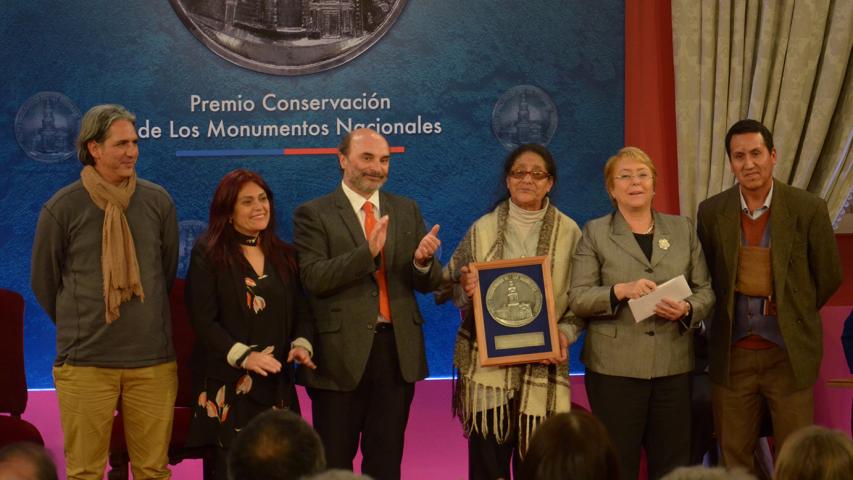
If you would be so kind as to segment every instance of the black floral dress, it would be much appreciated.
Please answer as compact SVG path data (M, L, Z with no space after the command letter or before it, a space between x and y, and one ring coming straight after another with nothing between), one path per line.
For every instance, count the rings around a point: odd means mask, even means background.
M214 445L227 449L236 435L252 418L270 408L288 408L300 412L293 381L293 369L285 363L290 346L282 340L287 338L283 331L285 324L284 286L275 268L266 261L264 275L258 276L248 264L244 265L242 282L245 306L244 317L248 320L249 344L253 350L271 353L282 363L282 371L278 374L271 374L265 377L249 371L230 368L234 372L232 378L225 380L212 375L196 376L194 390L198 395L188 440L189 445L202 444Z

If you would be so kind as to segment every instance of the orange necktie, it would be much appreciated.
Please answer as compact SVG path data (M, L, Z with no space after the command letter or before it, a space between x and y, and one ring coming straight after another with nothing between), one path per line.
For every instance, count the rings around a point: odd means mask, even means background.
M390 307L385 270L384 251L384 247L380 254L381 258L380 263L380 267L376 273L376 277L379 288L379 307L380 313L386 320L391 321ZM373 205L369 202L365 202L363 208L365 215L365 234L368 239L376 224L376 219L373 213Z

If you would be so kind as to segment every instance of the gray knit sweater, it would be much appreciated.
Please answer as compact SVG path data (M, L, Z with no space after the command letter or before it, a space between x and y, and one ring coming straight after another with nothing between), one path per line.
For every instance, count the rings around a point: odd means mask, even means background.
M169 304L169 290L176 274L179 246L175 206L167 192L156 184L138 178L135 192L125 213L134 240L145 298L144 302L135 297L120 306L120 317L110 325L106 323L101 264L102 227L105 212L95 205L79 180L59 190L42 208L34 238L31 277L32 289L38 301L57 326L57 354L55 365L69 364L113 368L131 368L155 365L174 360Z

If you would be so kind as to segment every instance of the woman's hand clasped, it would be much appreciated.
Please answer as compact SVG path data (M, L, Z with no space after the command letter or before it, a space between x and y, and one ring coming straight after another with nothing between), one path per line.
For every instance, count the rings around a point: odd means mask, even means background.
M254 372L262 376L268 376L269 373L275 374L280 372L282 365L271 353L264 351L260 352L252 351L246 358L244 365L243 365L246 370Z
M690 311L690 304L686 301L678 301L667 298L662 298L660 302L656 305L655 312L658 317L661 317L671 321L677 321L687 316Z
M279 373L282 368L282 364L276 359L272 353L272 349L269 347L263 351L257 352L252 352L247 356L243 366L246 370L254 372L262 376L266 376ZM314 364L308 351L303 347L294 347L288 352L287 363L295 361L311 369L316 369L316 365Z
M288 355L287 360L288 363L295 361L304 366L313 369L317 368L313 362L309 353L305 348L297 346L291 349Z

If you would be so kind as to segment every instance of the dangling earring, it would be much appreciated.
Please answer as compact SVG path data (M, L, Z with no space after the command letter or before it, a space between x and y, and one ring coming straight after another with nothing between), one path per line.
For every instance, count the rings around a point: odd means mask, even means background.
M229 224L233 224L233 217L230 217L228 221Z

